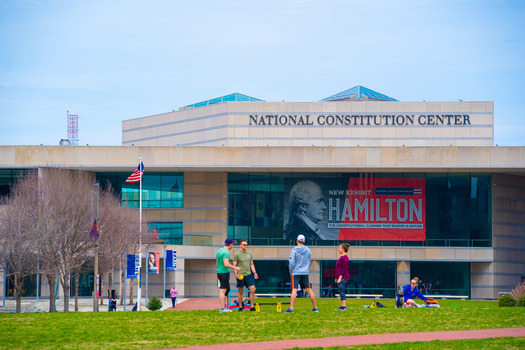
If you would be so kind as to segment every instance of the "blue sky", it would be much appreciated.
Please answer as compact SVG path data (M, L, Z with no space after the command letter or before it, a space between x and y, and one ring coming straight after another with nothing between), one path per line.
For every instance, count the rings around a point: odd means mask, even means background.
M55 145L66 136L66 110L79 115L79 136L81 145L121 145L122 120L177 110L182 106L235 92L239 92L268 101L316 101L356 85L362 85L402 101L495 101L495 145L525 145L525 82L525 1L463 1L459 0L379 1L369 0L327 1L146 1L6 1L0 0L0 145Z

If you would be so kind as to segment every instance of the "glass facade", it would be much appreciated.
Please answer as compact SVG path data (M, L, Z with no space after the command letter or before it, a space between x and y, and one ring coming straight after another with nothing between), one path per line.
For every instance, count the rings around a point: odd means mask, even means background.
M82 297L90 297L93 295L94 283L94 272L87 272L79 275L79 282L78 295ZM74 297L75 293L76 280L73 276L70 280L70 296ZM99 286L99 292L102 292L102 286ZM105 284L104 287L108 287ZM112 286L115 288L115 285Z
M384 298L393 298L396 290L396 261L364 261L354 260L350 257L349 271L350 279L346 287L347 294L382 294ZM330 260L321 261L322 280L322 288L321 296L326 297L334 297L338 290L335 281L335 269L336 261Z
M143 194L142 203L143 208L183 208L183 173L158 173L144 172L143 176L142 187ZM103 188L106 188L110 184L114 192L122 198L122 205L128 207L135 208L139 208L139 183L125 183L126 179L131 173L114 172L112 173L97 173L97 178Z
M166 244L181 245L183 244L183 226L182 222L151 222L147 224L150 231L156 230L158 234L158 239L162 241Z
M37 287L37 280L36 275L28 276L24 279L21 290L21 297L36 297ZM11 276L10 278L6 278L7 297L13 297L14 287L14 283Z
M26 169L0 169L0 197L2 197L10 194L11 188L16 182L20 178L24 176L30 170Z
M291 293L291 279L287 260L276 260L272 261L264 260L254 260L254 264L259 278L254 282L258 293Z
M439 294L444 295L459 295L470 296L470 263L466 262L410 262L411 278L417 277L421 280L420 291L430 296Z
M286 231L292 224L292 194L296 183L313 184L321 190L321 201L317 205L320 216L313 226L323 227L327 232L309 240L308 245L336 246L343 240L354 246L427 246L450 247L490 247L492 243L491 220L491 176L487 174L461 173L267 173L230 173L228 177L228 236L236 239L247 238L252 245L295 245L295 236L287 236ZM373 239L366 237L373 229L360 229L360 234L364 238L354 239L342 238L338 228L346 217L348 222L353 216L364 219L369 217L387 222L393 217L394 224L382 226L395 228L382 230L379 238ZM351 183L372 187L369 199L351 198L349 194L354 194ZM413 227L425 227L421 238L413 234ZM423 221L418 225L406 224L410 219ZM385 198L390 192L396 200ZM398 187L405 182L413 187ZM361 228L364 224L346 224ZM394 232L397 238L382 232ZM352 233L358 229L347 229Z

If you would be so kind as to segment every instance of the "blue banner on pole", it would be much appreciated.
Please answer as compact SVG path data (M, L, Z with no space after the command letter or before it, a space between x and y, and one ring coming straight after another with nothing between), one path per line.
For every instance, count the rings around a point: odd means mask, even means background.
M138 278L138 273L140 266L139 255L132 254L128 254L127 257L127 278L129 279Z
M176 254L177 252L174 250L166 250L166 270L176 271Z

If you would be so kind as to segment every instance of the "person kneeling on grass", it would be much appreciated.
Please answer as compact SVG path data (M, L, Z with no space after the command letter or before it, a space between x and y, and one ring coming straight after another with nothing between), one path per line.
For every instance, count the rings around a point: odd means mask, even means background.
M438 303L426 297L419 291L417 287L418 283L418 279L414 277L409 285L405 285L403 289L404 307L425 307L421 304L417 304L413 299L417 296L420 299L424 301L428 304L433 303Z

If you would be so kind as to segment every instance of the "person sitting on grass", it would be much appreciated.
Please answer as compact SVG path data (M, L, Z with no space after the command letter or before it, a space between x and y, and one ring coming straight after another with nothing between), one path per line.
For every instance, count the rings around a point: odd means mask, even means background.
M413 299L417 296L420 299L424 301L428 301L429 299L422 294L418 289L417 287L418 283L418 279L414 277L409 285L405 285L403 289L404 307L423 307L423 305L419 306Z

